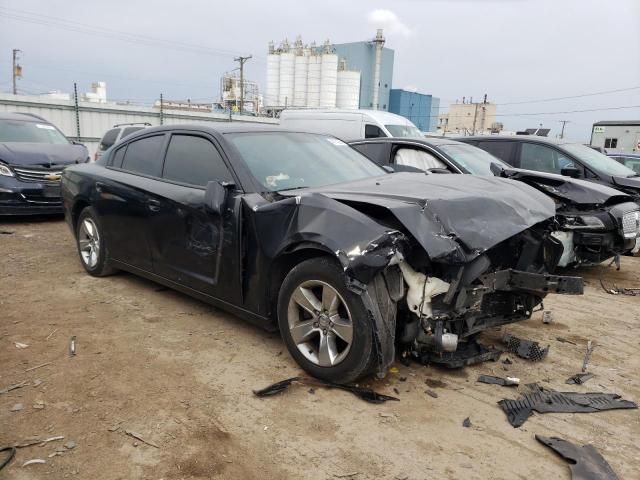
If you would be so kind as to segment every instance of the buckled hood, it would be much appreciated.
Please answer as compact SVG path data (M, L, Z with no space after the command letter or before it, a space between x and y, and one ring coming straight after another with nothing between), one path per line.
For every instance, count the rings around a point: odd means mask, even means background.
M433 175L410 173L395 173L388 175L325 187L305 189L303 195L320 194L348 205L357 210L366 210L363 206L372 205L388 209L423 247L432 259L446 259L463 262L471 259L499 243L555 215L555 204L549 197L523 183L501 178L460 175ZM281 192L285 196L301 195L299 191Z
M544 173L518 169L504 170L503 175L508 178L521 181L555 198L583 206L594 205L605 205L631 201L632 197L625 193L601 184L568 177L555 174Z
M84 145L66 144L30 143L21 143L7 142L0 144L0 160L10 165L21 166L40 166L44 167L63 166L76 163L84 163L88 155L88 151Z

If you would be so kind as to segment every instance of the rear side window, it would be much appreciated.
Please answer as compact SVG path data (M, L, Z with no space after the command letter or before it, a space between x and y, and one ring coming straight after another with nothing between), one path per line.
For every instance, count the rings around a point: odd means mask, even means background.
M112 146L116 141L120 129L116 129L112 129L106 132L101 141L100 146L100 150L105 150Z
M155 177L160 177L162 170L162 148L164 141L164 135L155 135L157 136L148 137L129 143L127 147L122 168L132 172Z
M388 144L378 143L363 143L354 145L352 147L374 162L382 166L390 164L389 146Z
M515 142L491 141L482 141L478 142L477 146L482 149L505 162L513 165L513 154L516 144Z
M209 181L234 182L232 177L216 147L208 140L202 137L189 135L174 134L171 138L164 163L163 178L181 183L200 186L205 186Z
M120 139L121 140L135 132L143 129L143 127L126 127L128 128L124 128L121 136Z
M365 127L365 138L375 138L386 137L385 133L381 130L378 126L370 124L366 124Z

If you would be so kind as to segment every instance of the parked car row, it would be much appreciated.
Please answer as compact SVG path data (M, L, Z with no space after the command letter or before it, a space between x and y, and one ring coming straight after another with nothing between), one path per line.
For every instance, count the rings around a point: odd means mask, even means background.
M558 274L557 267L595 264L636 249L640 235L640 208L633 178L616 160L591 157L564 145L554 147L553 161L561 167L559 173L534 168L535 161L523 167L515 155L528 147L511 147L511 157L500 159L477 146L449 139L426 139L406 124L378 112L318 122L307 122L304 128L221 123L217 126L117 126L106 136L105 148L95 163L68 161L61 170L60 192L65 218L75 236L79 257L87 273L100 277L125 269L210 303L271 330L279 330L291 355L309 374L335 382L351 382L369 373L383 374L399 354L454 367L487 359L487 351L476 340L485 329L527 319L549 294L582 294L582 278ZM14 176L17 167L0 156L1 165Z

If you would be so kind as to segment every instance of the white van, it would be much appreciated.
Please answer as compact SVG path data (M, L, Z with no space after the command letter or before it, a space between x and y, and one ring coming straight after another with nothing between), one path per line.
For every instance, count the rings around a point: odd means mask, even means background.
M423 137L423 135L415 125L404 117L384 111L376 110L350 110L328 109L286 109L281 112L280 119L280 125L285 128L295 130L315 133L330 134L344 141L356 140L366 138L393 137Z

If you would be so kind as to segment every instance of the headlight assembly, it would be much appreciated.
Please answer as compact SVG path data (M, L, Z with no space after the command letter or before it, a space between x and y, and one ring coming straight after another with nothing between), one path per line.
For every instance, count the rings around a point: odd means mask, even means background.
M5 165L0 163L0 176L6 176L13 177L14 175L12 171L9 167Z
M581 215L579 216L569 216L565 217L565 222L564 227L568 229L606 229L604 222L599 218L595 216L589 215Z

